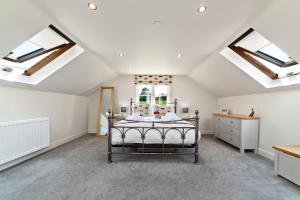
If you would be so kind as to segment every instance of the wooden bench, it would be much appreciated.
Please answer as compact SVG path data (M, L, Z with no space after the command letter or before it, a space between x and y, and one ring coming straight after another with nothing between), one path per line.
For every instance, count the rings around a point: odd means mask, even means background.
M289 146L272 146L275 150L275 160L274 171L275 175L279 175L283 177L300 186L300 145L293 145Z

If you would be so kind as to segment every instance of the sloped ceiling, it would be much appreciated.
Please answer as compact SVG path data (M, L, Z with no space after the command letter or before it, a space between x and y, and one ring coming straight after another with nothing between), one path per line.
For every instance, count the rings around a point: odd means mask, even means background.
M13 49L20 44L38 32L42 30L46 26L50 24L50 19L47 17L34 5L25 0L24 1L12 0L6 1L0 1L0 25L1 29L0 34L0 56L2 57L6 55Z
M117 75L112 69L92 54L88 52L84 52L83 54L73 60L65 66L46 79L36 86L18 83L9 82L0 80L0 84L6 86L11 86L21 88L55 92L79 95L87 95L89 91L102 83L112 79Z
M174 74L187 75L212 93L219 97L300 88L296 86L267 90L220 55L219 52L233 40L250 27L255 29L284 50L300 62L299 46L300 42L300 22L297 10L300 6L300 1L296 0L273 0L229 0L223 1L207 0L203 1L193 0L154 0L150 1L132 0L93 0L100 8L95 12L87 8L87 0L76 1L70 0L21 0L1 1L0 12L1 21L0 44L0 55L4 56L12 49L51 23L57 26L85 49L84 53L61 69L37 86L29 86L0 81L1 85L21 87L74 94L86 95L102 83L114 78L119 74ZM208 9L206 15L199 15L196 10L200 3L207 5ZM157 20L161 20L162 26L156 26L152 23ZM181 59L176 58L178 53L182 54ZM121 52L125 53L123 57L118 56Z
M107 65L100 60L95 56L89 52L85 52L85 53L77 58L57 72L54 76L51 76L36 87L42 90L47 90L48 88L52 88L52 91L59 92L63 92L73 94L81 95L85 95L87 91L102 83L112 79L116 76L116 73Z
M189 75L193 79L218 97L243 95L244 94L279 91L295 89L300 89L299 85L267 89L262 86L250 77L240 70L233 64L220 55L219 52L245 31L252 27L268 39L285 51L292 57L300 63L300 56L299 52L300 48L300 14L299 16L300 1L296 0L285 1L283 0L277 0L275 1L270 1L265 8L252 19L249 23L245 23L242 28L222 45L209 57L194 68Z
M223 56L218 53L214 53L197 67L192 72L189 76L197 82L202 86L218 97L240 95L259 92L263 92L265 88L255 81L249 76L242 71L231 63L230 61L226 60Z
M87 47L72 34L67 30L60 26L55 19L41 11L35 4L28 0L24 0L20 1L16 0L10 0L8 1L1 1L0 12L0 25L1 29L0 34L0 56L4 56L17 46L50 24L55 24L61 30L77 42L81 46L85 49L85 52L46 79L37 86L22 84L0 80L0 85L22 88L56 92L80 95L84 95L88 91L101 83L109 80L115 78L117 74L112 67L106 64L99 56L95 56Z

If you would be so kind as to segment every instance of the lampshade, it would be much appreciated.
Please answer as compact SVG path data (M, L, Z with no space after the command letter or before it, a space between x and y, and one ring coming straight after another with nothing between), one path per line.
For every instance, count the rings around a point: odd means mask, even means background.
M121 112L124 113L126 112L127 108L125 107L121 107Z
M188 113L189 112L189 108L188 107L184 107L183 109L183 113Z

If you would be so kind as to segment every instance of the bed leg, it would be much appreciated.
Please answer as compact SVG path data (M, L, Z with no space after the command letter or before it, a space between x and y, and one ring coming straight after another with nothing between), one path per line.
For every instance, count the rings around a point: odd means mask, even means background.
M112 120L112 116L110 112L109 111L108 120L108 148L107 157L108 155L107 159L108 159L107 161L109 164L112 163L112 149L111 140L111 136Z
M110 151L108 154L108 158L107 163L110 164L112 163L112 153Z
M196 130L195 137L195 154L194 152L195 159L194 164L199 165L199 159L198 146L199 130L199 111L197 110L195 110L195 115L196 115L195 119L196 119L195 123L196 127L195 132Z
M195 159L194 164L199 165L199 157L198 153L195 153Z

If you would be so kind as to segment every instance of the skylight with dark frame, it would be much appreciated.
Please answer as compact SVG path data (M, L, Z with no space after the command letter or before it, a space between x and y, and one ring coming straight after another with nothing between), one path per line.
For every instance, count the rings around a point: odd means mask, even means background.
M267 76L273 80L279 79L296 75L300 74L300 67L297 62L293 59L286 53L273 43L268 40L258 33L251 28L243 34L234 41L228 47L263 73Z
M28 40L24 42L0 60L0 72L7 72L4 74L2 79L12 81L20 76L31 76L59 57L64 53L77 44L54 26L50 24L47 28L38 33Z

